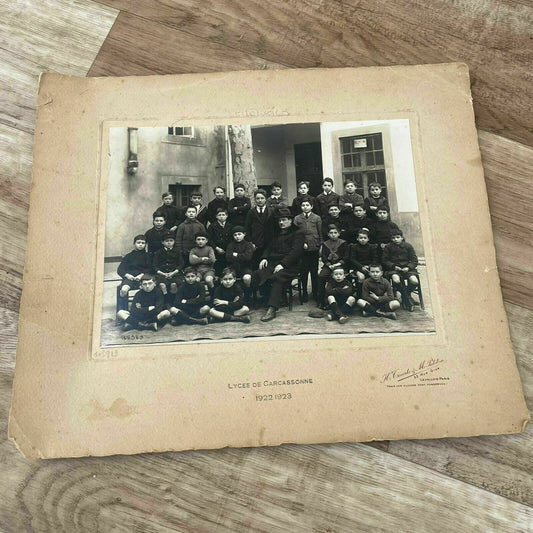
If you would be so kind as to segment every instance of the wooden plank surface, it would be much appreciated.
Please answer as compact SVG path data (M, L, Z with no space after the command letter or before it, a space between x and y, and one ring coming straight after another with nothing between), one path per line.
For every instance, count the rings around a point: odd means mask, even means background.
M370 4L345 0L273 0L267 3L256 0L213 0L202 2L191 0L146 0L138 3L125 0L99 0L104 4L122 10L115 25L90 72L90 75L118 75L150 73L199 72L210 70L253 68L245 65L228 66L230 51L252 54L270 64L298 67L332 67L432 63L463 61L470 64L475 111L478 126L531 146L533 142L533 114L530 106L533 89L533 50L531 43L533 32L533 6L518 2L494 0L474 0L467 2L388 0L376 0ZM208 62L201 55L188 56L191 48L211 50L213 44L221 45L215 50L226 51L221 64ZM125 46L128 50L127 58L122 52ZM141 32L144 39L135 39Z
M18 310L21 291L31 167L31 151L38 69L84 75L96 56L91 75L118 75L311 66L370 65L464 60L471 65L477 125L501 133L504 137L481 131L479 137L486 178L499 267L513 341L529 406L533 397L532 270L533 194L531 176L533 165L531 100L531 4L506 1L438 2L379 1L371 6L343 0L269 2L166 0L47 1L25 0L16 3L0 0L0 93L5 104L0 112L0 462L0 531L214 531L308 531L401 530L424 531L526 531L532 529L531 502L531 430L519 435L374 444L378 449L348 444L176 453L39 462L25 461L7 438L7 421L14 367ZM123 10L97 57L98 50L118 11Z

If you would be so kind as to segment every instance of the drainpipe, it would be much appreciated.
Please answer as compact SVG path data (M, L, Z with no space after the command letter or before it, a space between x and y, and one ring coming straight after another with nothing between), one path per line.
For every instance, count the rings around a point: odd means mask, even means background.
M138 169L139 162L138 161L138 128L128 128L128 146L129 152L127 168L127 173L130 175L135 175Z

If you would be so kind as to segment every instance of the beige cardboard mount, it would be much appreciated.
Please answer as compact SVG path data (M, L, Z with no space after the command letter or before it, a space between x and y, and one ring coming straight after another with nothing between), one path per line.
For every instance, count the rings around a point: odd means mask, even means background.
M472 106L467 65L463 63L385 68L288 70L116 78L81 78L44 73L40 80L28 238L9 435L28 458L44 458L120 454L189 449L414 438L432 438L520 432L529 420L512 349L499 285L486 192ZM108 160L104 140L108 125L229 124L269 124L409 118L419 206L436 333L430 335L300 338L276 338L248 341L99 348L93 333L103 268L97 252L103 231L101 178ZM420 381L399 378L430 370L435 379L420 387ZM275 401L257 401L259 386L262 395L272 395Z

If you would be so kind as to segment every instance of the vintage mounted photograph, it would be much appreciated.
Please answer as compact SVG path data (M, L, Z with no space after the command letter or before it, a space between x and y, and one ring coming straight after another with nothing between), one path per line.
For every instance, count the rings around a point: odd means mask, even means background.
M420 220L409 119L289 124L145 127L109 127L109 161L106 191L105 238L100 347L127 345L251 339L279 336L313 335L326 336L433 334L435 330Z

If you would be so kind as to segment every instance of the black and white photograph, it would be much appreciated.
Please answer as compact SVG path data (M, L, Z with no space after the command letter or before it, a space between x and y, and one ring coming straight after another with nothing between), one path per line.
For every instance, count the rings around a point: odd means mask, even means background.
M106 199L100 346L109 346L268 338L275 336L347 336L433 334L435 330L420 217L409 119L251 125L243 124L152 127L109 127L108 183L102 192Z

